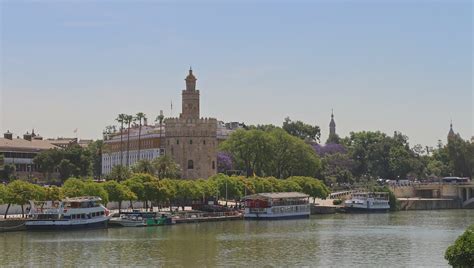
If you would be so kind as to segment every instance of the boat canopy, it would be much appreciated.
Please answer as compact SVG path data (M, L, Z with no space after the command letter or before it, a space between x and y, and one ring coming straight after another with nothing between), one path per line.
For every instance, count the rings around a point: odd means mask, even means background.
M93 196L84 196L80 197L66 198L62 201L67 202L85 202L95 201L99 201L103 200L99 197Z
M261 193L250 195L244 197L245 200L266 199L296 199L307 198L310 196L308 195L303 193L295 192L277 192L273 193Z

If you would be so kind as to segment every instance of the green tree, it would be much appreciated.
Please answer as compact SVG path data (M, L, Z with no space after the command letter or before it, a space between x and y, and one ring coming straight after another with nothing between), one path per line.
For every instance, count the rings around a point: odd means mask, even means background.
M61 179L64 180L72 176L72 174L77 173L75 170L76 166L71 163L70 160L66 159L62 159L57 166L60 176Z
M144 159L137 161L131 168L132 172L137 173L145 173L154 175L155 174L155 170L152 162L146 159Z
M276 128L268 133L271 139L271 146L272 150L269 158L271 164L265 173L265 174L278 177L279 178L285 178L294 175L299 175L314 176L320 167L320 162L313 149L309 146L299 139L290 135L280 128Z
M301 188L303 193L305 193L312 197L314 202L315 197L316 198L322 198L324 199L329 195L330 191L324 183L317 179L309 177L296 176L286 179L288 180L296 182Z
M472 177L474 170L474 153L473 144L468 141L463 140L458 134L448 139L447 149L450 162L454 176L467 177Z
M95 182L91 180L87 180L84 184L83 193L82 195L87 196L94 196L99 197L102 199L101 203L106 204L109 202L109 197L107 191L104 189L103 184Z
M116 181L110 180L112 181L108 181L103 184L104 189L108 192L109 201L114 201L118 203L119 210L119 214L121 213L121 209L122 201L128 200L136 200L137 196L124 184L119 183Z
M64 195L61 188L53 185L46 188L44 188L45 193L44 200L56 201L61 200L64 198Z
M474 267L474 224L467 228L467 229L462 235L458 237L453 245L449 246L445 253L445 259L448 260L449 264L457 268L469 268Z
M92 164L92 173L95 178L97 178L101 177L102 173L102 153L104 145L104 144L103 140L96 140L88 145L88 150L90 154Z
M84 194L85 182L82 180L75 178L68 178L64 183L62 187L62 190L65 197L69 197L70 198L74 197L83 196Z
M271 141L269 136L263 130L247 130L239 129L231 134L229 138L221 144L221 150L231 154L236 162L236 165L244 169L247 177L253 176L254 174L259 175L263 175L263 170L269 163L268 159L271 155Z
M7 198L6 198L8 193L7 192L7 188L4 184L0 183L0 204L5 204Z
M329 135L327 141L326 139L326 144L339 144L341 142L341 138L336 134L334 133Z
M156 158L152 161L152 165L159 179L167 178L174 179L180 178L181 170L180 166L169 156L168 155L164 155L157 158Z
M129 168L125 166L121 165L116 165L115 167L114 165L111 171L109 175L108 173L108 179L116 180L120 182L126 180L131 177L132 174L131 173Z
M15 165L11 164L7 164L3 166L3 170L0 170L0 179L2 179L8 181L12 181L15 177L15 173L16 169Z
M319 126L314 126L304 123L301 121L293 121L288 117L287 116L284 120L283 125L283 129L291 135L300 138L300 139L315 142L320 140L320 130Z
M44 196L44 193L42 187L20 180L15 180L7 185L6 195L4 198L6 199L7 207L5 214L5 219L8 212L11 204L16 204L21 206L22 210L22 217L24 217L24 205L28 203L31 200L37 200Z

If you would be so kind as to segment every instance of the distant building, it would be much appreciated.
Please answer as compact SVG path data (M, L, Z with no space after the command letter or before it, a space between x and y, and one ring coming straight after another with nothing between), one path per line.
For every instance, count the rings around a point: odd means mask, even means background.
M326 144L335 143L339 143L340 141L340 139L336 132L336 123L335 123L333 111L331 113L331 119L329 125L329 134Z
M218 124L216 118L200 118L200 92L196 88L196 78L193 73L191 68L188 75L185 80L186 82L186 89L182 91L182 111L179 118L165 118L166 134L166 154L171 156L181 167L182 171L182 178L190 179L207 178L217 173L217 128Z
M453 125L451 120L450 127L450 129L448 133L447 138L448 140L454 138L456 135L453 129Z
M39 135L35 134L33 129L32 133L28 132L24 134L22 140L20 137L14 138L12 133L8 131L4 133L3 138L0 138L0 154L3 155L3 165L14 165L16 169L16 176L20 178L27 178L29 177L42 178L43 174L38 171L38 167L34 164L33 160L35 156L43 151L50 149L60 148L49 141L44 139Z
M239 129L244 129L245 125L243 123L235 122L230 122L226 123L222 121L218 121L217 132L217 139L219 144L229 138L231 134L235 131Z
M139 127L135 126L130 129L129 143L129 150L127 154L127 143L128 130L124 129L121 136L119 132L107 137L104 141L104 147L102 153L102 174L106 175L110 173L113 167L121 163L125 166L127 162L127 155L129 159L129 165L131 166L141 159L152 160L164 154L164 149L162 145L162 138L164 138L164 126L160 129L159 125L151 126L147 125L143 125L141 130L140 141L140 158L138 154Z
M332 135L336 135L336 124L334 120L334 115L332 110L331 116L331 120L329 126L329 133L330 137Z

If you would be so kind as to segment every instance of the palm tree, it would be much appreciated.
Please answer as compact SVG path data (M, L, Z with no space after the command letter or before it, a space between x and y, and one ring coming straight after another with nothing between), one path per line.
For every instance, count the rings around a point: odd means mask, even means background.
M140 113L137 113L135 118L139 123L139 127L138 144L138 161L140 161L141 155L140 156L141 146L141 136L142 120L146 120L146 115L142 112L138 112Z
M163 147L162 144L162 125L164 117L163 112L164 111L160 110L160 115L157 116L155 120L155 122L159 122L160 126L160 157L161 155L161 148Z
M131 124L134 120L134 117L131 115L125 115L125 119L124 123L128 125L127 132L127 153L126 166L129 167L129 163L130 161L129 156L130 138L130 128Z
M116 119L117 122L120 123L120 165L123 165L123 127L125 122L126 116L126 115L122 113L121 115L120 113Z

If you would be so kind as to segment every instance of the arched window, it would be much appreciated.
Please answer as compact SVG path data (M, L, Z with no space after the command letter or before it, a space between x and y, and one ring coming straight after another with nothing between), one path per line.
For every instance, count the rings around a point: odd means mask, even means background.
M188 169L193 169L193 160L188 160Z

